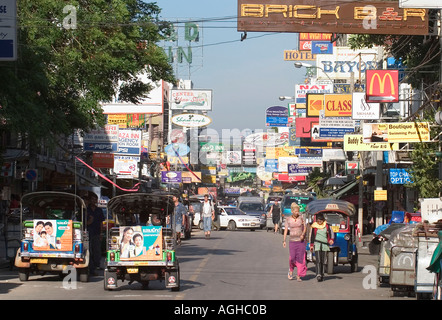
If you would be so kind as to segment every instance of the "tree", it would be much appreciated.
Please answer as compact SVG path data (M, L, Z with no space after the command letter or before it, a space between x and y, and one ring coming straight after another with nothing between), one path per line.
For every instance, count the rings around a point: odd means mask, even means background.
M109 101L114 96L120 83L125 82L120 89L119 99L135 103L148 94L150 86L139 81L136 76L145 71L153 82L163 80L174 83L173 70L163 50L156 44L171 33L171 24L159 20L158 16L161 10L155 3L145 3L141 0L75 0L67 2L56 0L20 0L18 4L18 60L14 62L0 62L0 129L25 134L35 143L41 139L50 138L54 136L71 134L75 128L87 130L97 124L104 124L99 101Z

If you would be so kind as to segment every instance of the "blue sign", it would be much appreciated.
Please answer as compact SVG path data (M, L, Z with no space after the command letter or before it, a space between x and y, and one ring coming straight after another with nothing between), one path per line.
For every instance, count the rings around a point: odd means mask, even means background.
M389 180L390 184L399 184L412 183L409 173L405 170L407 169L389 169Z
M167 154L171 156L177 156L177 152L179 156L183 156L189 153L190 149L186 144L174 143L166 146L165 149L164 149Z
M265 162L265 171L268 172L278 172L278 160L276 159L266 159Z
M312 167L308 167L302 166L300 168L298 164L288 164L288 172L289 174L304 175L308 175L313 171Z
M320 127L319 130L319 137L322 138L344 138L344 135L348 133L352 133L354 132L354 128L343 127L341 128L337 127L331 128L326 127L324 128Z
M182 176L181 171L162 171L162 182L165 183L180 183L182 180Z
M118 143L116 142L95 142L97 143L91 142L93 143L84 143L84 151L103 152L117 152L118 147Z
M266 113L266 126L277 127L284 127L288 126L288 108L286 107L278 106L275 106L267 108Z
M333 43L325 41L312 41L312 45L311 52L313 54L333 54Z

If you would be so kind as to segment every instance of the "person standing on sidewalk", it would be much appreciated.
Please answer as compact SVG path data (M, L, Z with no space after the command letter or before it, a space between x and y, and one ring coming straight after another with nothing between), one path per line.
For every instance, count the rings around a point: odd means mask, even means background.
M211 229L212 223L212 221L215 217L214 207L212 203L209 199L209 197L207 194L204 196L204 200L202 208L202 214L205 237L210 238Z
M305 242L304 242L306 231L306 226L305 221L300 214L300 207L296 203L292 203L291 208L292 215L286 218L283 241L283 247L286 248L286 237L290 228L289 251L289 270L288 277L290 280L293 279L293 273L295 266L297 269L297 281L302 281L301 278L305 276L307 271L305 259Z
M324 276L324 268L326 253L330 251L330 247L328 247L334 243L334 234L329 224L327 224L323 214L319 212L316 216L316 221L311 225L310 242L310 251L315 251L316 271L316 277L317 281L322 281Z
M272 205L270 210L269 213L271 215L273 224L274 224L274 231L275 235L278 231L278 228L279 226L281 209L278 203L278 201L276 198L273 205Z
M185 207L179 200L178 196L173 196L173 200L175 205L175 221L176 235L177 239L176 240L178 245L182 244L181 243L181 237L182 225L184 221L185 217L183 216L187 215L187 211Z
M105 219L103 210L98 206L98 196L94 194L90 194L88 198L87 215L87 229L89 233L90 260L89 265L90 275L96 275L96 269L100 268L101 256L101 236L102 224Z

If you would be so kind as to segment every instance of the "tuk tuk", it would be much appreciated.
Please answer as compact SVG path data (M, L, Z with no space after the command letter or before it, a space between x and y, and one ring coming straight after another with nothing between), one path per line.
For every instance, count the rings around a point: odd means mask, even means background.
M24 195L21 200L21 209L20 224L22 228L22 238L20 247L17 251L15 259L15 265L18 269L20 281L27 281L31 272L44 274L48 273L63 276L68 266L74 267L81 282L88 282L89 246L89 239L83 219L86 213L86 206L82 198L74 194L63 192L51 192L35 192Z
M175 206L171 194L159 193L138 193L126 194L114 197L108 201L108 211L113 214L114 226L106 225L106 237L108 248L106 255L104 277L104 290L116 289L118 280L124 281L128 280L129 284L136 281L142 284L143 288L147 288L150 280L165 280L165 287L177 292L180 288L180 276L179 263L175 254L176 236L175 223L174 210Z
M319 199L308 203L305 210L309 224L314 222L318 213L323 213L327 223L331 226L331 228L334 233L334 243L330 247L330 251L327 256L327 273L332 274L334 273L334 266L341 264L350 264L351 267L350 272L356 272L358 268L358 255L356 243L356 237L354 224L355 208L353 204L347 201L331 199ZM307 249L308 251L310 246L307 242ZM314 253L311 259L314 260ZM311 233L311 229L307 231Z

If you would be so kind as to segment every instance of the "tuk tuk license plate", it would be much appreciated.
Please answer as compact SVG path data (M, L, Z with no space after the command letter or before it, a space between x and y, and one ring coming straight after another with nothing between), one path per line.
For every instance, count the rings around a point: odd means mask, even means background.
M129 266L127 269L127 273L133 274L138 273L138 268L136 267L131 267L129 268Z
M31 258L30 261L30 263L42 264L46 264L48 263L48 259L42 258Z

